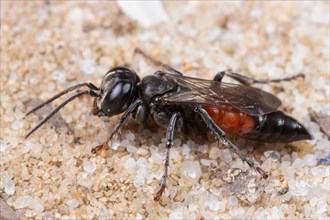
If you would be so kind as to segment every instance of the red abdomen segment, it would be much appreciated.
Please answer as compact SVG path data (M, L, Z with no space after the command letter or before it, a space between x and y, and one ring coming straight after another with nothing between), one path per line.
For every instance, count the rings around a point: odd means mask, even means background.
M254 130L256 126L256 123L254 119L250 116L245 113L239 111L234 109L229 110L225 109L219 109L219 108L204 106L206 107L203 107L208 113L215 123L224 131L231 134L242 136Z
M211 107L206 106L202 108L204 108L208 113L215 123L225 132L245 138L266 142L288 143L289 142L310 139L312 139L312 137L304 126L297 121L291 117L286 115L282 111L277 111L262 115L256 116L252 116L238 110L232 109L222 109Z

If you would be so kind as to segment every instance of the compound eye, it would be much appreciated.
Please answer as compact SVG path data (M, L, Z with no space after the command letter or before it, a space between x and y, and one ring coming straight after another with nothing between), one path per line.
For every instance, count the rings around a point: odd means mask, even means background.
M120 99L124 98L129 92L131 89L131 84L127 82L123 83L118 83L112 90L109 97L109 101L112 102L116 102L120 101Z
M135 96L131 94L132 86L131 82L125 81L124 82L120 82L114 85L105 96L105 97L101 102L101 108L105 115L110 116L119 114L126 110L129 105L134 97Z

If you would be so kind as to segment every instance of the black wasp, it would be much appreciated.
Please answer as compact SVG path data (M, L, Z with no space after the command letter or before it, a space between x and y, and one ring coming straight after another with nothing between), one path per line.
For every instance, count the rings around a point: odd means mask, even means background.
M65 105L76 98L86 94L95 97L92 111L93 115L109 117L123 113L119 122L113 130L106 141L93 149L94 153L102 148L106 147L108 143L131 114L140 122L144 122L150 115L158 126L167 127L166 140L166 153L164 173L159 190L156 194L154 199L158 201L165 189L168 176L169 156L171 146L172 148L174 129L180 133L193 132L200 134L206 133L209 129L227 146L233 150L236 154L252 168L258 171L265 179L268 175L251 160L245 157L235 145L226 137L226 133L249 139L266 142L279 142L284 143L312 138L308 131L298 122L294 119L277 110L281 103L279 99L270 93L248 86L254 83L264 83L285 81L304 76L300 74L287 78L268 80L258 80L246 77L230 71L219 72L213 80L207 80L183 76L182 73L144 53L141 49L136 49L137 52L155 64L163 67L164 71L158 71L141 79L134 71L126 67L116 67L107 72L99 89L91 83L83 83L70 87L32 109L26 114L30 114L63 95L82 86L89 89L77 93L66 100L28 132L26 138L40 127ZM226 74L244 85L220 82Z

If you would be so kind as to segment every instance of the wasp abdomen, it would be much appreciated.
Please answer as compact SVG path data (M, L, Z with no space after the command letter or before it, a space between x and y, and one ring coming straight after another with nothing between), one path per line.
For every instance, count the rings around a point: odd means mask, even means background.
M301 140L312 139L312 137L306 129L297 121L293 118L284 114L284 113L280 111L276 111L271 113L259 116L254 117L256 124L255 130L249 134L244 137L254 139L266 142L273 142L284 143Z
M266 142L274 142L283 143L301 140L310 139L312 138L308 132L301 124L291 117L286 115L282 112L278 111L263 115L257 116L252 116L235 109L221 109L213 107L203 107L208 113L213 120L221 129L227 133L243 137L249 139L261 141Z
M244 136L254 130L256 126L256 123L252 116L234 109L221 109L213 107L207 107L207 106L203 108L208 112L208 113L215 123L224 131L228 133L240 136Z

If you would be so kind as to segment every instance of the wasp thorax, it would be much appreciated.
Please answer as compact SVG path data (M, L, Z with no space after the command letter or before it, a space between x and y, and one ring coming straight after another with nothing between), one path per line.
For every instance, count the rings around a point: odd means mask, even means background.
M136 99L137 95L137 84L139 81L139 79L135 72L127 68L123 67L118 67L113 69L112 69L105 75L101 85L100 90L99 97L95 98L93 107L92 111L94 115L103 116L111 116L119 114L125 111L132 102Z

